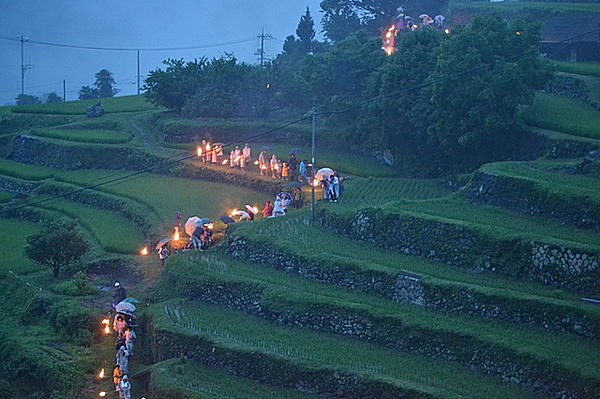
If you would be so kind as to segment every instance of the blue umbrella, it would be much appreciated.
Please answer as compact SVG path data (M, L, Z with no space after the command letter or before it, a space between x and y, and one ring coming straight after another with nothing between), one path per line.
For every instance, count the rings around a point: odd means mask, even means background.
M268 146L264 146L259 149L262 151L269 151L269 152L273 150L272 147Z
M294 148L290 150L289 154L292 154L297 155L302 153L304 152L300 149L298 148Z
M225 215L223 216L221 216L220 219L223 223L228 224L235 223L235 220L229 216Z

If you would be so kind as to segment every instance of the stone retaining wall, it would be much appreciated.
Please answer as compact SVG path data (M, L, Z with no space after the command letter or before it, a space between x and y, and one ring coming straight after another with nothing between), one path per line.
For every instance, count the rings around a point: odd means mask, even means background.
M355 215L333 213L325 210L320 210L318 218L322 226L334 232L356 240L365 241L384 248L401 252L407 255L419 256L438 262L472 270L498 273L512 278L532 281L560 288L565 288L592 296L600 296L600 257L598 253L574 247L570 248L546 243L516 239L496 239L469 227L397 213L388 212L378 209L369 208L358 211Z
M483 341L471 336L437 330L404 325L397 319L375 317L365 312L339 306L316 304L298 306L291 303L274 303L263 301L260 288L249 284L202 280L192 281L172 272L166 276L168 286L188 298L206 303L224 306L231 309L239 310L281 325L353 337L362 341L377 344L401 352L417 353L425 356L457 363L470 368L478 372L498 378L504 382L518 385L530 390L543 392L556 398L591 398L600 393L600 383L593 381L588 381L570 371Z
M471 316L501 320L529 327L534 327L562 333L572 333L593 340L600 340L600 318L576 308L529 300L488 294L457 284L434 285L416 274L403 272L393 275L380 272L358 270L356 266L337 262L333 265L325 265L314 260L288 253L272 245L253 241L241 236L234 236L228 239L226 250L230 256L249 262L266 264L279 270L292 273L307 279L359 291L400 302L424 307L434 310L467 314Z
M469 200L477 204L498 206L513 211L524 214L549 218L560 223L600 232L600 205L586 197L562 196L548 191L531 181L485 172L476 172L473 177L468 194Z

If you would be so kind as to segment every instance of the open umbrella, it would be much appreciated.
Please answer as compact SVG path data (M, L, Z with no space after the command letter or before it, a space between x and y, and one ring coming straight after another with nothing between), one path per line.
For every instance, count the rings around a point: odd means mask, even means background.
M207 218L200 218L200 221L201 225L206 225L214 222L211 221L213 220L211 220Z
M220 219L223 223L228 224L235 223L235 220L229 216L225 215L223 216L221 216Z
M115 310L119 313L131 314L135 312L136 308L137 307L133 304L128 302L121 301L123 302L119 302L115 307Z
M245 207L249 213L256 215L259 211L258 209L250 205L245 205Z
M238 211L235 211L234 215L240 216L245 219L251 219L250 215L245 211L240 210L236 210Z
M216 146L222 146L220 147L224 146L224 143L218 142L214 143L213 142L213 147Z
M194 232L195 232L196 228L200 227L201 228L203 224L200 218L196 216L193 216L188 219L185 224L185 231L189 236L193 236Z
M335 173L332 169L328 168L322 168L318 170L315 175L315 179L320 180L318 181L325 179L329 179L330 176Z
M163 239L156 243L155 249L160 249L169 242L172 240L170 238L167 238Z
M419 15L419 17L420 19L429 18L429 15L427 14L423 14Z
M125 298L122 302L126 302L134 304L138 303L142 303L140 301L134 298L129 297Z
M262 151L269 151L269 152L273 150L272 147L268 146L264 146L259 149Z
M291 182L287 185L291 188L302 187L303 185L303 183L297 182Z
M298 148L294 148L290 150L289 154L292 154L297 155L302 153L304 152L300 149Z

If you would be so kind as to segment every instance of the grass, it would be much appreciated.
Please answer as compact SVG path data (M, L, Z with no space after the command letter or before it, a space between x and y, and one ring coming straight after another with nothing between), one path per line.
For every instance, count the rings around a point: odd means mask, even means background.
M101 129L95 130L90 129L88 130L64 129L53 128L51 129L35 129L31 131L32 135L63 140L87 143L114 144L119 144L126 143L130 140L129 136L121 132L110 130Z
M527 12L541 12L543 16L551 16L564 14L581 12L586 13L600 13L600 5L596 3L575 3L553 2L495 2L473 1L469 2L461 1L451 1L449 8L453 11L466 10L477 12L498 12L502 14L517 14L521 15Z
M98 100L87 100L71 101L62 103L42 104L12 107L11 111L14 113L53 114L70 115L85 115L87 108L99 101ZM137 112L158 109L153 105L148 103L142 95L135 95L131 96L127 96L101 99L99 100L107 113Z
M50 169L37 166L20 163L5 159L0 159L0 175L3 175L25 180L32 180L34 181L47 179L53 177L55 172Z
M561 174L543 170L533 162L498 162L484 165L481 170L501 175L529 181L536 183L540 189L559 196L577 196L590 198L600 203L600 180L582 176Z
M212 341L218 346L241 352L258 352L308 368L348 371L368 379L387 382L389 384L431 393L444 398L532 398L536 395L506 385L487 377L476 376L460 368L454 367L445 362L430 359L415 355L404 354L400 356L395 352L352 340L329 335L282 327L232 311L200 304L186 304L182 302L170 302L154 308L155 326L184 335L198 336Z
M44 208L59 212L77 220L82 226L92 233L105 251L123 254L136 254L145 241L145 237L142 231L134 224L116 213L92 207L63 199L55 199L42 205Z
M4 191L0 191L0 203L6 203L11 201L15 196L15 194L8 192Z
M558 131L572 135L600 139L600 112L582 103L562 97L538 93L535 97L533 104L520 112L521 119L527 124L546 129Z
M566 335L548 334L540 330L517 326L511 323L480 319L467 316L437 312L406 304L399 303L342 288L314 282L280 271L253 263L246 263L212 253L192 254L181 254L171 258L167 264L167 271L177 271L180 280L186 284L196 284L201 285L201 281L209 280L217 283L228 282L249 284L261 291L261 301L268 306L282 311L287 308L302 309L317 309L323 306L339 308L352 312L369 313L371 317L397 320L406 327L414 327L437 331L443 334L449 333L476 337L481 341L493 344L576 371L582 375L594 378L600 378L600 371L588 367L600 353L600 348L595 344L577 337ZM173 287L169 282L168 289L172 291Z
M170 393L181 392L186 394L185 398L202 399L232 398L241 399L306 399L315 398L315 396L276 388L239 377L234 377L224 372L205 367L191 360L180 358L158 363L152 366L152 386L155 391Z
M489 295L507 296L577 307L575 296L566 301L554 299L554 290L522 281L516 281L489 274L471 274L462 269L440 264L417 257L404 255L395 251L387 250L339 236L309 223L306 216L300 213L282 218L272 218L259 223L247 223L236 230L236 234L242 235L252 242L266 242L288 253L311 259L322 265L324 260L334 269L336 262L353 265L360 270L381 272L396 276L401 270L417 273L433 284L459 284Z
M25 245L27 236L34 234L40 231L40 227L33 223L22 221L11 220L0 218L0 247L4 249L3 259L0 263L0 275L9 270L11 270L18 274L24 274L44 269L44 267L27 259L24 254L23 249Z
M585 249L598 251L600 244L600 237L587 231L561 225L543 218L520 215L497 207L474 205L462 197L456 195L451 198L440 200L418 201L400 201L386 205L384 209L392 212L398 211L419 216L428 216L440 221L445 222L465 225L469 227L477 229L498 239L522 238L526 240L531 240L560 245L573 245Z
M230 185L151 174L142 174L127 180L96 188L99 190L120 196L132 199L148 206L155 211L163 221L162 229L170 232L171 227L170 223L176 212L183 212L185 221L190 216L208 217L216 221L222 215L227 214L229 210L242 207L246 204L262 205L270 197L254 191ZM91 170L84 170L80 171L60 173L60 179L71 183L83 185L102 180L106 176L120 176L120 172ZM122 172L123 176L128 172Z
M566 62L552 61L559 71L579 75L583 75L596 77L600 77L600 63L576 63Z

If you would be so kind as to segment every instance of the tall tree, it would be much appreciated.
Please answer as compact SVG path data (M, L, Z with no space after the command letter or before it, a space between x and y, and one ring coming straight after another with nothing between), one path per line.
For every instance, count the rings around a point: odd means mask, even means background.
M56 92L51 92L46 95L46 103L58 103L63 101L63 98L59 96Z
M79 100L94 99L98 99L100 96L99 90L95 88L93 88L89 86L82 86L78 93L79 97L78 96Z
M299 23L296 30L296 34L301 42L304 53L305 54L311 53L313 51L312 46L313 41L316 34L314 28L314 22L311 15L309 7L307 6L305 14L301 16Z
M39 233L27 237L24 249L25 255L30 259L38 263L51 268L55 278L59 276L60 269L80 259L89 250L90 246L88 242L84 239L81 233L75 230L75 222L67 224L62 223L54 225Z
M432 100L434 107L429 136L439 146L441 156L445 156L448 164L460 169L476 167L481 163L505 158L518 146L523 134L517 122L517 112L520 105L529 104L533 99L535 89L542 89L552 75L550 64L539 56L539 26L528 24L518 21L509 25L497 15L475 17L466 28L458 31L442 43L435 71L432 75Z
M116 83L111 72L104 68L94 75L96 79L94 85L98 90L100 98L104 98L113 97L119 90L113 87Z
M16 100L17 105L28 105L37 104L41 103L40 99L37 96L24 94L20 94L15 98Z
M343 39L353 32L361 28L366 29L371 35L378 35L381 29L389 25L398 13L406 4L406 0L323 0L320 5L323 13L323 24L326 37L334 41L338 41Z

